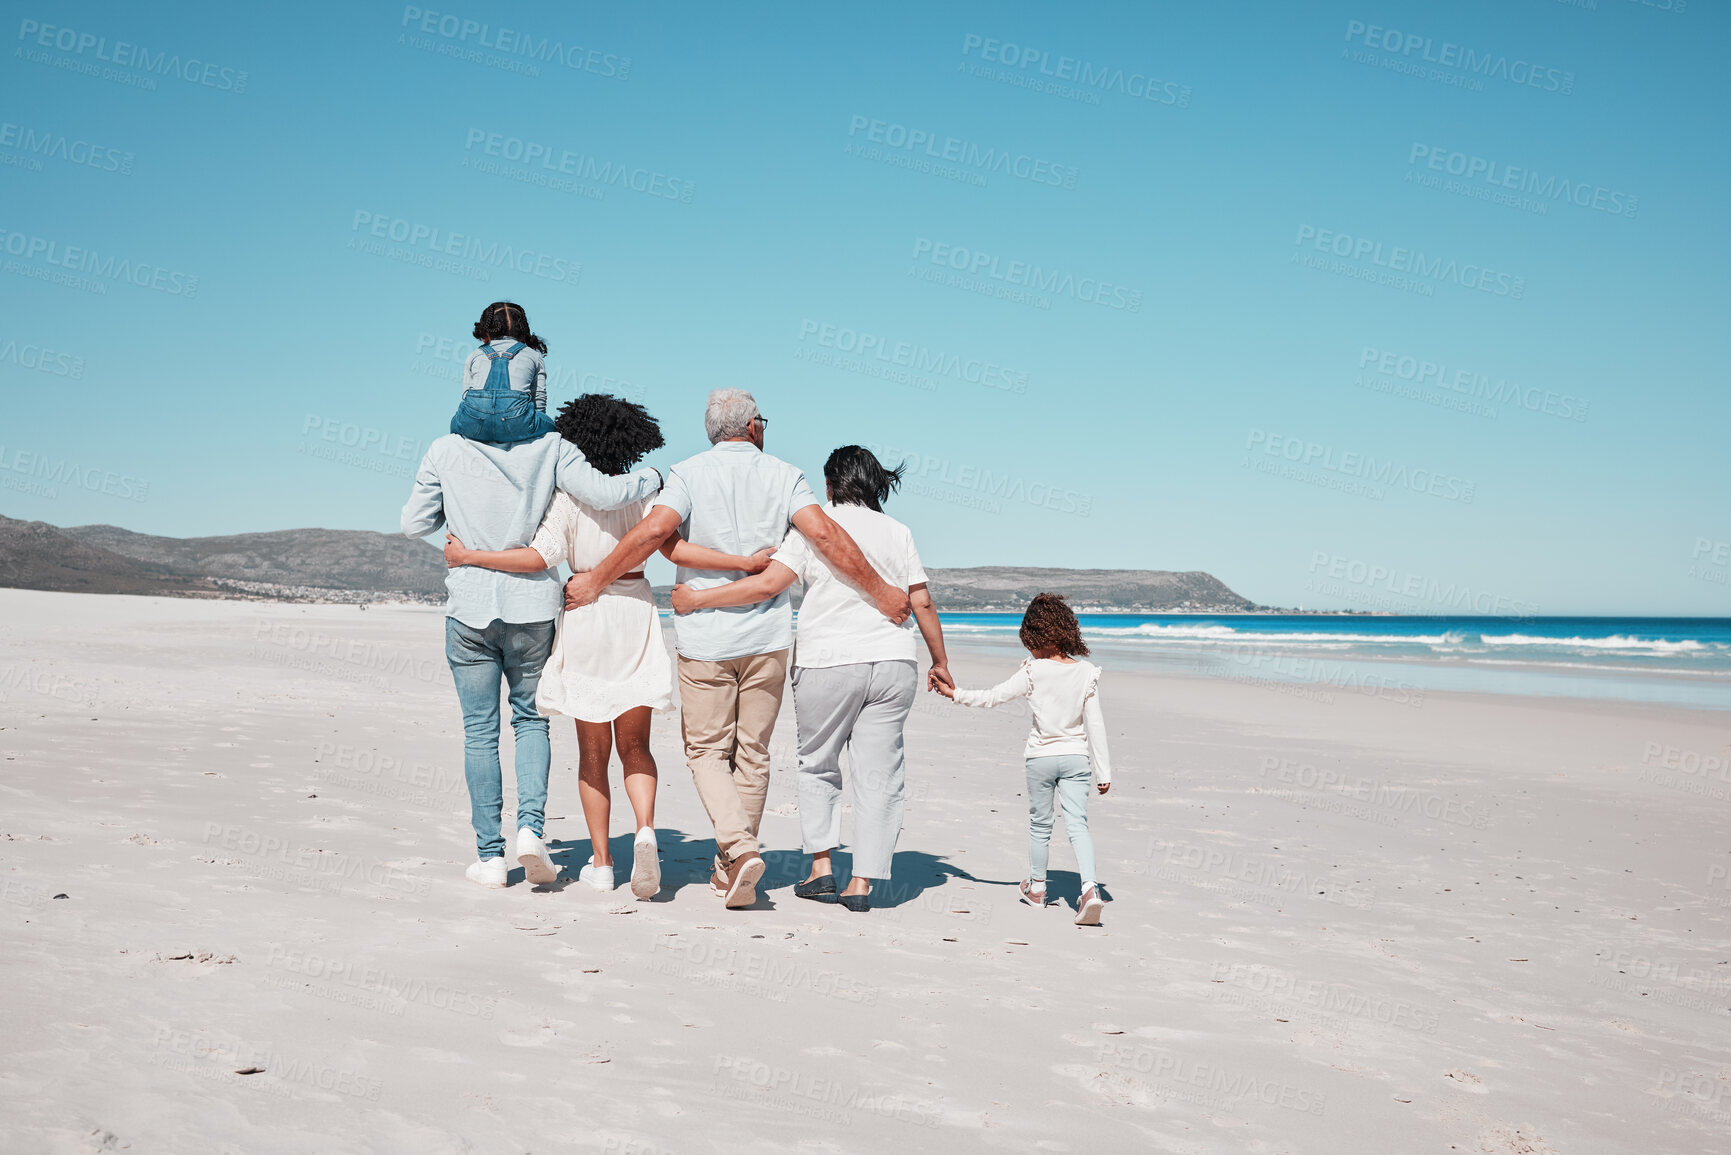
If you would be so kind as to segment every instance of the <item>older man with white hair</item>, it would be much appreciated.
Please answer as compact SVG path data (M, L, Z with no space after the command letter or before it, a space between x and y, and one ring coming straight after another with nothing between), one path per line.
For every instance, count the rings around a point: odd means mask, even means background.
M791 601L786 591L757 604L698 611L675 618L683 736L696 788L714 827L718 847L712 884L729 908L751 906L764 868L757 836L768 790L770 740L781 703L793 633ZM695 544L742 556L780 546L790 527L796 528L836 572L858 587L890 621L900 623L911 613L908 592L886 583L865 558L850 535L823 511L800 469L763 452L766 421L748 391L724 388L710 393L704 422L713 447L674 466L653 508L598 567L573 577L565 588L567 609L589 604L618 576L635 570L674 532ZM737 573L679 568L678 581L699 590L727 583Z

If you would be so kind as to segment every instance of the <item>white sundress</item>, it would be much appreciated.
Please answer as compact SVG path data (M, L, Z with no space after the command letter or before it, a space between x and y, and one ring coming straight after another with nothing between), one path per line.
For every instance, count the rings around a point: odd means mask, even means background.
M645 706L660 712L671 708L672 667L647 578L621 579L610 584L592 605L564 611L558 623L553 649L544 667L537 694L537 710L544 716L563 715L589 722L607 722L634 708ZM650 503L647 499L610 511L598 511L559 490L530 544L552 567L564 560L575 573L594 569L644 516Z

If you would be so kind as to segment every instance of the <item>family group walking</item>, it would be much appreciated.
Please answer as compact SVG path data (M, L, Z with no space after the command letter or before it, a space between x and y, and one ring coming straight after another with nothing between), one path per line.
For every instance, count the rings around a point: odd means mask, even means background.
M553 883L559 875L542 839L550 765L549 716L574 718L579 747L579 791L593 851L579 881L612 891L610 761L617 748L635 824L630 885L638 899L653 898L661 886L655 815L657 769L649 744L652 714L669 709L676 676L686 760L716 838L711 886L729 908L752 906L765 868L759 837L770 777L769 745L787 681L793 685L798 762L798 808L809 871L793 890L801 897L869 911L872 880L888 880L902 824L905 780L904 727L919 687L916 628L931 658L924 687L972 707L1029 698L1034 722L1024 751L1030 807L1030 876L1020 885L1023 900L1044 907L1047 852L1057 799L1082 877L1076 922L1099 923L1103 905L1086 818L1089 792L1109 790L1110 762L1094 667L1075 616L1061 597L1042 593L1027 609L1020 635L1031 656L1006 682L986 691L957 690L949 671L941 625L910 530L881 510L902 475L856 444L835 449L823 467L827 504L820 505L801 470L764 452L766 423L750 393L728 388L710 393L703 422L712 448L662 472L636 464L664 443L658 424L640 405L608 395L584 394L547 416L543 343L515 302L494 302L481 314L452 431L429 445L402 516L402 531L412 539L447 530L446 651L464 718L465 767L478 855L466 877L484 886L503 887L514 856L530 883ZM677 672L671 669L644 562L658 551L678 568L673 600ZM511 707L517 789L514 843L502 831L501 686ZM848 750L853 812L853 876L839 891L830 854L842 844L842 750ZM789 589L804 582L797 641Z

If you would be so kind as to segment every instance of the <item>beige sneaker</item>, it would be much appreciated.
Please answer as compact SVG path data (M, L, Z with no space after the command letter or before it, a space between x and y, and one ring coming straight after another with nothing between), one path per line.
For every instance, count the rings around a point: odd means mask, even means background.
M727 879L728 884L724 896L725 907L734 909L748 907L756 902L756 884L765 871L765 864L759 853L750 852L734 860Z

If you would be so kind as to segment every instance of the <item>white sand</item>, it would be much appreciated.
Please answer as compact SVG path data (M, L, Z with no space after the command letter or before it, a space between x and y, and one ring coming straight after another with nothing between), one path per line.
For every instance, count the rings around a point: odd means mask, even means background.
M666 890L654 904L580 889L483 891L461 877L472 854L458 725L437 612L60 595L0 590L0 1148L9 1151L259 1152L802 1151L1706 1152L1731 1150L1731 783L1686 754L1724 759L1731 739L1724 717L1648 707L1427 694L1420 709L1344 693L1328 704L1233 682L1111 673L1105 688L1120 783L1092 814L1111 902L1101 929L1014 901L1027 861L1018 715L964 710L924 697L910 725L910 803L887 908L860 915L795 899L787 888L799 868L788 705L766 826L771 888L756 910L725 912L703 883L710 834L678 752L676 718L657 719ZM569 874L589 852L575 794L574 736L556 724L549 838ZM1010 668L1003 653L959 652L953 664L963 684L984 685ZM1053 854L1055 892L1074 897L1073 860L1060 833ZM616 784L615 847L627 875L629 812Z

